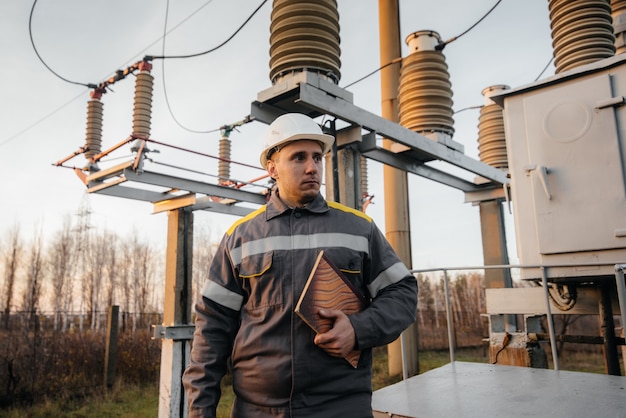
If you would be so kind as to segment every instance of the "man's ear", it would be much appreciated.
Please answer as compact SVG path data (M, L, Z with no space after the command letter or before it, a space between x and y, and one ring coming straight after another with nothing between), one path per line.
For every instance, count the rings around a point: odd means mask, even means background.
M270 177L274 179L277 179L277 171L275 162L271 160L268 160L266 165L266 169Z

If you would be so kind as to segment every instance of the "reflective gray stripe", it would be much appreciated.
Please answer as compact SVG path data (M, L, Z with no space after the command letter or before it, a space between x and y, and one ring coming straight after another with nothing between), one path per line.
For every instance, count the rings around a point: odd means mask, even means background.
M203 296L223 306L236 311L240 311L243 301L243 296L227 289L224 287L210 280L207 280L203 288L202 293Z
M368 241L366 237L356 235L340 233L321 233L319 234L269 237L247 242L241 246L232 249L230 253L233 263L237 265L246 257L271 251L280 250L291 250L330 247L343 247L352 249L368 254Z
M387 269L380 273L378 277L367 286L370 292L370 295L374 298L380 290L390 285L398 282L410 273L406 266L402 262L398 262Z

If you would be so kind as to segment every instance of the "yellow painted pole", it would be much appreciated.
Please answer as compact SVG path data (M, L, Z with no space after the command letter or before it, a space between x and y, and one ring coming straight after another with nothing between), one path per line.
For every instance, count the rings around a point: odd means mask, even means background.
M382 68L381 73L381 113L382 117L397 123L398 119L397 99L399 82L401 50L399 15L399 0L379 0L380 63ZM407 172L385 165L384 170L385 215L386 237L407 267L412 268L408 195ZM402 373L407 377L419 374L417 321L406 330L401 338L388 345L388 363L390 376ZM390 140L384 138L383 147L390 148L391 144ZM399 62L388 66L394 60Z

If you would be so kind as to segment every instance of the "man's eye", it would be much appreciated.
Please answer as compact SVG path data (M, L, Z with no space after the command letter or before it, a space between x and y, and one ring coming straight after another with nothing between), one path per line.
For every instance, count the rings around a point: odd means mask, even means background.
M317 163L321 162L322 160L322 156L320 155L315 155L314 157L313 155L313 160Z

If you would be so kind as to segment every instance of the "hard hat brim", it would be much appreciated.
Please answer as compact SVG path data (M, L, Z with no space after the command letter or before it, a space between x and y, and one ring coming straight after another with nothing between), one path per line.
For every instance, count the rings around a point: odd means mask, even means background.
M325 134L304 133L300 134L293 135L275 143L272 147L279 147L288 143L300 140L309 140L316 141L320 142L323 146L322 153L324 155L329 152L335 140L333 136ZM267 157L268 153L264 152L260 157L261 166L265 169L267 164Z

